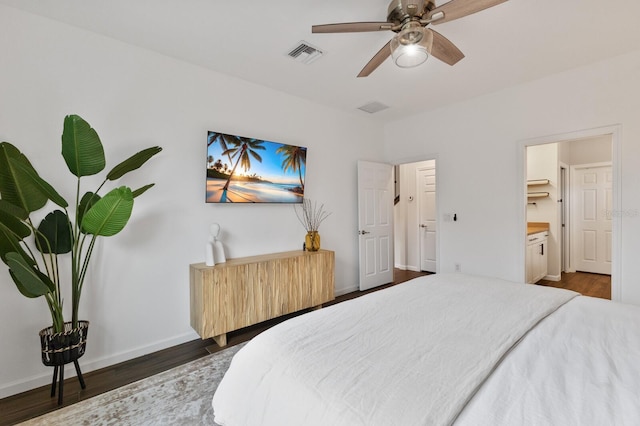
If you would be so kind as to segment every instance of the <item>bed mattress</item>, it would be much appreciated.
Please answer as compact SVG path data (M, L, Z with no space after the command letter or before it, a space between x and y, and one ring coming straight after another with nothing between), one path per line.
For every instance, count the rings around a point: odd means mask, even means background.
M640 419L640 369L637 365L640 358L640 308L581 296L572 292L461 274L439 275L421 278L289 320L258 336L237 354L213 399L216 422L225 426L260 425L409 425L620 424L637 424Z

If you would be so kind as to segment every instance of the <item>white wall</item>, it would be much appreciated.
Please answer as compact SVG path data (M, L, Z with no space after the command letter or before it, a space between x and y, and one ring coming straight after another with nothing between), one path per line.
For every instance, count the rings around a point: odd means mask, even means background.
M322 247L336 251L336 291L341 294L358 288L356 163L357 159L380 160L382 148L382 127L357 111L351 114L340 113L291 96L225 76L81 30L0 6L0 138L19 146L43 176L71 200L74 186L60 154L60 137L65 114L80 114L97 130L105 146L108 169L139 149L158 144L165 150L124 183L136 187L151 181L157 185L137 200L129 227L121 234L100 243L83 296L81 317L91 321L88 349L81 363L85 372L198 337L189 325L188 264L204 261L204 248L210 223L219 222L229 258L301 248L305 233L290 205L205 205L205 166L207 129L308 146L307 197L323 202L332 214L321 226ZM44 300L28 300L18 293L4 266L0 270L0 397L48 383L53 370L41 365L37 332L51 323Z
M568 165L574 165L607 162L612 162L612 146L611 135L605 135L596 137L562 142L559 145L560 161Z
M640 262L636 261L640 253L640 238L628 237L640 235L640 143L640 79L640 50L629 54L558 74L536 81L400 120L385 126L386 156L388 162L437 152L439 204L440 212L455 212L458 216L458 222L440 222L440 267L442 272L452 272L456 262L460 262L462 271L520 281L524 280L524 215L522 178L524 170L523 144L528 140L618 124L622 127L619 149L620 163L620 211L616 212L621 229L621 300L640 305Z

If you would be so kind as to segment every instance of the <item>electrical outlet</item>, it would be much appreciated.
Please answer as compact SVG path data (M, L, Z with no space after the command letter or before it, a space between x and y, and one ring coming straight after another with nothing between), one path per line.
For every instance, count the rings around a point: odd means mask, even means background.
M457 272L461 272L461 265L459 263L455 263L454 268L456 273Z

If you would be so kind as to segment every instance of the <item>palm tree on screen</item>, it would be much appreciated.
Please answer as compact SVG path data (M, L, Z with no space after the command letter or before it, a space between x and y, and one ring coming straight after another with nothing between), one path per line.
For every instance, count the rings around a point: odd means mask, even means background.
M228 149L221 154L225 155L229 155L232 157L237 157L236 162L223 188L224 191L228 190L230 182L239 163L247 172L251 166L251 157L260 162L262 162L262 157L255 150L266 150L266 148L262 145L265 141L240 137L241 143L232 148Z
M238 136L215 132L210 131L208 134L208 147L217 141L220 145L222 153L229 151L229 146L239 146L242 142L242 138ZM229 159L229 163L232 164L233 163L232 154L227 154Z
M304 183L302 177L302 165L306 164L306 148L289 145L283 145L276 150L276 154L284 154L284 159L281 166L284 172L288 171L289 169L293 172L298 172L301 187L304 192Z

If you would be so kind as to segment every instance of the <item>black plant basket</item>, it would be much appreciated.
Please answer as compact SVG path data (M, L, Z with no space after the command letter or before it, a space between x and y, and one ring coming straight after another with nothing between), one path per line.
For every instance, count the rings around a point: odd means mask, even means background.
M72 322L66 322L64 325L64 331L55 333L52 326L41 330L39 334L41 342L42 357L42 361L45 366L59 366L76 361L85 353L89 323L88 321L78 321L78 327L73 329Z

